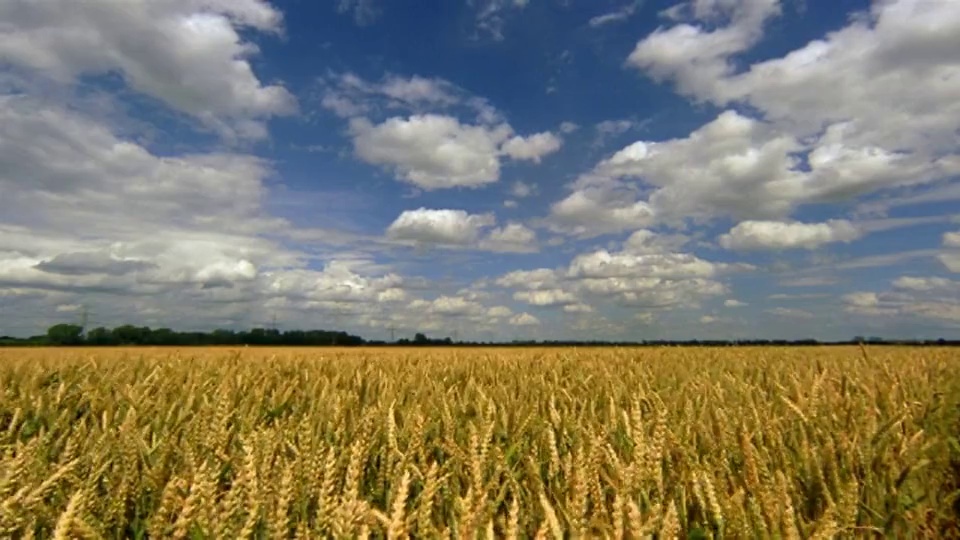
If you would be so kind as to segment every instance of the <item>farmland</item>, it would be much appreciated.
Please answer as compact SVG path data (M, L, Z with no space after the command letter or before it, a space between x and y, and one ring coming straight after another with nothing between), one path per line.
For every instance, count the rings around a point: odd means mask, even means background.
M113 538L524 537L705 538L959 537L956 478L960 476L960 353L949 348L671 348L548 349L42 348L0 350L0 537Z

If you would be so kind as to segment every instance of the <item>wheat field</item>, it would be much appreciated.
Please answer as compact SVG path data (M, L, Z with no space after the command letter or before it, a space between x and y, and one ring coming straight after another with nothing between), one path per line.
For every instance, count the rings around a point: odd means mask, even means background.
M878 347L772 348L466 349L0 349L0 536L7 538L735 538L958 538L960 455L960 355L956 349Z

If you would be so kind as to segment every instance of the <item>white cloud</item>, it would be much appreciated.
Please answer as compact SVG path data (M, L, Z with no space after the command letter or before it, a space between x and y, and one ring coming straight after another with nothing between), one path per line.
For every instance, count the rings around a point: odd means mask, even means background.
M605 136L616 136L624 133L629 130L634 126L634 122L630 120L607 120L596 123L595 129L598 134Z
M697 2L674 12L675 17L702 20L710 13L722 15L723 24L712 30L686 23L659 30L639 43L627 62L659 81L673 81L682 94L723 107L739 101L758 111L774 131L768 140L803 141L795 158L788 149L771 149L769 157L785 164L757 186L766 218L781 217L791 204L778 209L769 204L778 198L794 203L844 200L867 192L948 178L960 172L960 158L957 154L955 128L960 112L960 58L948 52L960 48L960 16L950 3L897 0L877 2L843 28L780 57L758 62L737 74L731 57L746 50L760 38L764 21L780 12L775 0L753 0L741 2ZM799 158L807 162L809 170L791 162ZM720 188L719 192L739 192L732 188Z
M255 30L277 34L282 31L282 15L267 3L259 0L216 1L204 0L175 0L160 2L129 0L119 10L110 0L55 1L0 3L0 20L7 22L0 29L0 60L38 72L60 82L68 83L87 75L119 73L132 89L157 99L174 109L192 116L229 139L261 139L267 136L265 121L273 116L292 114L297 107L295 98L279 84L264 85L254 73L249 58L258 51L256 45L243 39L240 33Z
M582 183L602 181L606 179L640 179L656 188L649 198L649 203L661 217L675 219L701 215L705 216L728 215L742 219L778 217L787 214L799 195L795 186L801 179L801 174L793 170L797 163L791 153L799 148L794 138L773 134L768 126L732 111L727 111L685 138L658 142L639 141L624 148L597 165L593 172L581 179Z
M599 122L594 125L595 136L592 145L595 148L602 148L608 140L619 136L632 129L639 127L642 124L632 120L627 119L613 120L612 119Z
M530 252L536 250L536 233L528 227L518 223L508 223L507 225L493 229L488 234L479 244L480 248L492 251L509 252Z
M843 298L844 302L851 306L862 308L871 308L879 305L879 300L877 294L872 292L855 292L844 295Z
M565 311L572 312L588 312L591 308L585 307L612 303L617 305L653 309L667 309L696 306L703 298L727 294L726 286L714 278L720 273L735 270L732 266L715 264L701 259L692 254L668 251L669 242L655 239L647 242L647 248L638 252L597 250L575 256L565 268L509 272L494 282L499 286L518 290L514 295L515 299L539 305L578 305ZM652 247L661 246L659 252Z
M594 312L593 307L589 305L580 303L573 304L568 304L563 306L564 312L571 313L590 313Z
M510 127L503 125L495 127L463 125L454 117L426 114L404 118L394 117L376 126L361 117L351 120L350 128L356 155L366 162L391 168L397 177L425 190L457 187L474 188L497 181L500 175L499 146L510 134Z
M512 128L506 123L476 125L464 124L454 117L434 114L421 114L405 118L394 117L375 125L366 118L351 118L349 131L352 137L356 155L365 162L390 169L397 178L426 190L460 187L475 188L498 181L500 176L500 159L502 155L539 162L541 157L559 148L560 140L547 132L526 137L512 136Z
M574 132L578 130L580 126L573 122L567 121L563 121L559 127L559 131L564 134L569 134Z
M513 294L513 299L520 301L536 306L551 306L575 304L578 300L575 295L566 291L559 289L548 289L544 290L520 291Z
M654 218L654 211L645 201L631 201L631 194L622 190L614 190L601 187L576 190L564 199L552 205L548 225L551 230L585 238L644 227L652 223Z
M843 296L846 312L866 316L895 316L903 318L918 318L954 326L960 325L960 289L957 282L934 277L901 277L893 283L899 292L855 292Z
M734 308L739 307L746 306L747 304L741 301L734 299L729 299L725 300L724 305L726 307Z
M574 278L660 278L675 279L712 277L717 271L716 266L689 253L678 253L636 254L625 252L611 253L605 250L599 250L594 252L577 256L570 263L567 275Z
M415 210L407 210L401 213L386 230L386 237L390 240L403 243L409 242L416 245L476 249L495 252L529 252L536 251L536 232L521 224L512 222L500 227L494 227L496 220L492 214L470 214L463 210L441 209L429 209L422 207Z
M524 312L525 313L518 314L514 316L510 319L510 324L516 326L535 326L540 325L540 321L534 316L528 313Z
M405 109L416 111L426 108L433 110L446 108L459 104L465 100L466 92L450 82L440 78L430 78L417 75L406 77L390 73L386 74L380 81L374 82L368 81L351 72L327 76L320 81L324 88L321 105L343 118L358 117L378 109Z
M512 271L498 278L495 283L501 287L516 288L524 288L532 290L557 287L558 279L555 271L548 269L536 269L534 270L518 270Z
M688 238L679 234L674 234L668 235L655 233L646 229L642 229L632 233L623 243L623 251L627 253L636 254L654 254L679 250L688 242Z
M503 28L512 12L521 9L525 8L530 0L468 0L468 5L476 8L475 22L477 30L486 34L492 39L496 41L501 41L504 39Z
M510 193L514 198L525 198L535 194L537 191L537 187L535 184L527 183L521 181L517 181L511 186Z
M943 234L942 240L944 247L956 247L960 248L960 232L948 232Z
M393 240L404 241L410 241L420 244L432 244L466 246L475 242L479 239L481 228L494 225L495 221L493 216L489 214L478 215L470 214L462 210L440 209L427 209L422 207L415 210L407 210L401 213L389 227L386 232L387 237Z
M943 265L950 271L956 273L960 273L960 253L953 252L955 253L945 253L938 255L938 258Z
M385 95L399 101L412 104L425 103L444 105L457 103L459 99L454 95L455 91L448 82L438 79L430 79L418 76L413 76L409 78L404 78L396 76L390 76L380 85L380 91Z
M480 303L463 298L459 296L449 296L443 295L431 301L417 300L410 304L410 308L416 310L425 310L429 313L448 316L453 316L476 315L487 311Z
M791 318L810 319L816 318L814 314L807 311L793 308L778 307L766 310L764 312L774 315Z
M103 125L87 117L47 103L24 97L0 96L0 188L4 193L0 206L8 223L19 216L25 219L40 219L23 212L27 207L40 214L49 226L72 232L78 225L89 234L125 234L131 223L189 227L218 228L222 230L241 231L263 226L266 222L258 219L259 204L264 191L262 182L270 170L256 157L229 153L190 154L173 157L157 157L140 145L119 138Z
M593 17L588 21L589 27L598 28L607 25L626 21L634 15L637 10L642 4L644 0L635 0L614 11Z
M757 250L814 249L826 244L838 242L849 242L858 238L861 233L853 224L844 220L833 220L822 223L813 223L762 221L745 221L738 224L727 233L720 237L719 242L724 248L736 250Z
M956 281L939 277L924 277L902 276L893 281L893 286L898 289L923 292L934 291L951 291L960 292L960 281Z
M0 252L7 250L0 282L52 290L106 290L135 292L158 291L186 283L212 287L247 282L260 266L295 264L289 251L252 234L277 230L285 222L265 217L260 210L264 179L270 171L258 158L235 154L199 154L159 158L138 144L119 138L103 125L83 115L33 98L0 96L0 206Z
M699 320L701 324L710 324L718 322L720 320L716 317L711 315L702 315Z
M562 140L555 135L549 132L543 132L524 137L520 136L515 136L508 140L502 145L501 150L507 155L513 159L518 160L527 160L539 163L543 157L559 150L562 144Z
M502 306L492 306L487 311L487 316L493 318L497 318L510 317L514 313L508 307Z
M262 280L265 295L275 300L273 306L299 307L305 309L333 309L339 304L375 305L374 302L397 302L405 300L408 294L403 290L404 282L402 277L393 273L372 276L361 272L361 266L354 262L333 260L328 262L322 270L294 269L285 269L267 272L263 275Z
M761 38L764 22L780 13L779 0L745 0L738 2L718 0L700 0L688 4L694 21L714 23L718 20L726 20L730 24L710 30L703 24L680 24L666 29L661 27L639 42L627 59L627 64L644 71L656 81L674 80L681 94L697 96L715 95L720 92L718 81L732 74L734 67L728 60L730 56L745 51Z

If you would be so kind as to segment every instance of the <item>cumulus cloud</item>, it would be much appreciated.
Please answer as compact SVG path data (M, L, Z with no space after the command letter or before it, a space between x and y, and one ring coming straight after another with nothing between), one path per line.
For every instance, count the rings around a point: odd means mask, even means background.
M548 289L546 290L520 291L513 294L514 299L520 301L536 306L552 306L574 304L579 300L572 293L559 289Z
M417 245L476 249L497 252L530 252L536 250L536 233L531 229L519 223L510 222L501 227L494 227L496 220L492 214L470 214L463 210L441 209L429 209L423 207L402 212L386 230L386 237L391 240L401 242L410 242Z
M512 136L513 132L508 124L464 124L454 117L434 114L422 114L405 118L394 117L376 125L365 118L353 118L350 122L350 129L356 155L365 162L387 168L399 179L426 190L460 187L475 188L499 181L500 175L500 159L503 154L516 159L539 162L541 157L560 148L560 139L548 133L536 134L528 137Z
M501 287L514 288L525 288L533 290L555 287L558 282L558 277L556 271L549 269L537 269L533 270L518 270L512 271L496 279L495 283Z
M842 296L846 312L867 316L879 316L922 319L955 327L960 323L960 282L934 276L923 277L917 276L903 276L893 281L894 291L883 291L879 292L859 291Z
M157 157L138 144L119 138L104 125L88 117L51 104L20 96L0 96L0 161L3 165L0 182L5 194L2 203L8 216L22 214L17 208L36 208L54 221L69 221L113 231L118 226L109 219L118 215L138 221L155 220L165 223L208 223L224 215L253 217L263 193L262 180L269 172L265 164L255 157L229 153L189 154L176 157ZM83 205L69 198L82 197Z
M639 251L619 251L597 250L576 255L565 268L512 271L495 280L497 286L516 290L514 299L537 305L565 305L568 313L591 312L594 306L606 304L653 309L667 309L695 306L703 299L728 293L727 287L716 279L719 275L733 270L732 267L708 262L688 253L669 251L670 242L654 238L646 242L647 248ZM661 246L658 251L652 246Z
M764 221L745 221L736 225L727 233L720 237L719 242L724 248L736 250L757 250L814 249L829 243L854 241L862 234L853 224L844 220L833 220L823 223L812 223Z
M410 306L413 309L419 310L423 309L430 313L451 316L458 316L482 313L486 311L480 303L463 298L459 296L449 296L443 295L431 301L421 300L414 301Z
M520 181L515 181L511 187L510 192L511 195L516 198L525 198L535 194L537 191L537 187L535 184L527 183Z
M404 118L394 117L376 126L365 119L352 119L350 126L355 152L359 158L369 163L390 168L398 178L426 190L456 187L473 188L498 181L500 176L499 145L511 135L508 126L488 127L461 124L456 118L432 114Z
M394 240L409 241L424 244L459 245L464 246L477 241L479 237L481 229L495 224L495 218L489 214L478 215L470 214L462 210L440 209L427 209L423 207L415 210L403 211L387 229L386 233L387 237Z
M528 313L524 312L525 313L518 314L514 316L510 319L510 324L514 326L535 326L540 325L540 321L534 316Z
M552 231L586 238L644 227L652 223L654 219L654 210L645 202L632 200L632 194L628 191L611 189L604 187L590 187L573 192L562 200L552 205L547 223Z
M623 243L623 251L627 253L636 254L654 254L666 252L674 252L679 250L685 246L689 240L686 236L678 234L661 234L645 229L634 231Z
M524 137L520 136L515 136L505 142L501 148L502 152L513 159L518 160L527 160L539 163L543 157L559 150L562 144L562 140L555 135L549 132L543 132Z
M7 23L0 27L0 60L31 70L66 84L87 75L119 74L130 87L200 121L229 139L261 139L267 136L265 121L271 117L295 113L297 106L295 98L281 85L262 83L253 71L249 58L257 52L257 47L240 34L252 30L276 34L282 32L282 17L279 11L261 0L240 0L233 2L186 0L155 2L132 0L119 9L109 0L86 0L81 2L57 1L35 3L13 2L0 3L0 19Z
M724 306L727 307L734 308L739 307L746 306L747 304L741 301L734 299L728 299L724 301Z
M678 279L679 278L711 277L718 271L713 264L687 253L663 253L637 254L626 252L611 253L606 250L599 250L594 252L577 256L571 261L567 273L568 277L581 278L618 278L633 277Z
M487 315L492 318L498 318L509 317L514 314L508 307L504 306L492 306L487 311Z
M729 59L732 55L745 51L762 37L764 23L780 13L779 0L748 0L737 2L708 0L687 3L682 11L688 11L691 22L681 24L668 28L659 28L638 43L627 59L627 64L643 71L657 81L674 81L681 93L694 96L713 95L720 93L719 80L733 73L734 68ZM709 30L706 23L714 24L718 21L727 21L728 25Z
M955 127L960 110L956 97L960 87L960 60L947 52L959 47L960 19L950 3L920 3L909 0L877 2L842 28L780 57L758 62L737 73L733 57L745 51L760 39L765 22L781 11L776 0L751 0L742 2L694 2L671 12L674 19L688 21L658 30L638 43L627 62L656 80L673 82L682 94L723 107L742 102L758 112L770 126L769 143L752 143L752 154L729 150L729 158L739 161L739 169L765 155L768 165L780 164L766 171L769 179L742 193L759 193L743 209L754 203L765 216L739 214L740 219L781 217L793 203L845 200L867 192L948 178L960 172L960 159L956 152ZM739 192L735 189L718 188L716 192ZM720 185L735 185L726 179Z
M684 138L658 142L640 141L627 146L601 162L580 182L596 182L595 178L606 179L641 179L655 188L648 202L659 213L668 218L727 215L737 218L760 218L785 215L791 208L800 176L794 169L797 163L790 153L798 149L798 142L790 136L777 136L766 125L732 111L728 111Z
M486 250L504 252L530 252L536 250L536 233L531 229L519 223L508 223L507 225L490 230L487 236L480 242L479 247Z

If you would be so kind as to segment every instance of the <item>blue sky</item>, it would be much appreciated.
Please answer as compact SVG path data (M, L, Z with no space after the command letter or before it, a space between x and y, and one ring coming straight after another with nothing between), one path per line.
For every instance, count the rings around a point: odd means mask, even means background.
M762 0L625 1L521 0L431 1L405 5L377 0L135 0L16 1L0 3L0 249L0 334L27 335L64 320L111 326L127 322L180 329L257 326L343 328L374 339L423 332L471 339L848 338L857 335L957 338L960 325L960 130L960 8L949 2Z

